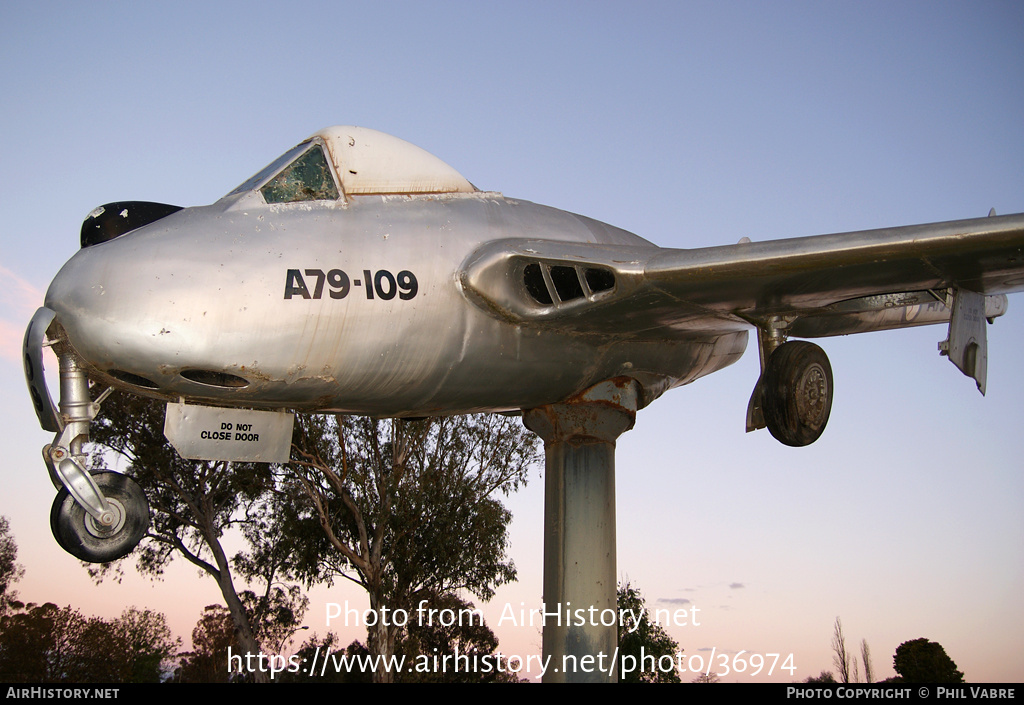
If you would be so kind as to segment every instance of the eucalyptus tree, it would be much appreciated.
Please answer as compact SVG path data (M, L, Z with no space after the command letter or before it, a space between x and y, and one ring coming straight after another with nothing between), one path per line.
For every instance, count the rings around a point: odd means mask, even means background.
M171 560L179 555L216 581L234 624L238 644L244 652L258 655L275 623L299 621L308 601L293 587L278 585L284 566L274 538L264 530L279 495L274 489L275 474L267 464L186 460L181 458L163 436L163 403L119 392L107 399L91 430L93 442L123 456L127 461L126 473L134 478L145 491L153 515L149 532L133 555L140 573L158 577ZM231 558L222 540L232 528L239 528L247 541L247 550ZM242 577L260 588L245 605L235 578ZM100 580L110 572L111 563L90 570ZM265 673L258 671L251 675L258 683L269 680ZM94 455L94 462L102 466L106 460L102 454ZM292 617L282 616L282 610L289 611Z
M507 554L511 514L497 496L522 487L539 454L535 437L514 418L495 415L445 417L414 421L333 415L298 416L292 454L282 483L291 490L290 517L281 521L295 562L292 568L308 582L343 578L360 585L367 593L373 614L367 638L370 654L382 656L373 679L378 682L392 681L395 674L383 666L409 628L400 621L416 620L418 603L461 590L488 601L496 587L515 579L516 568Z

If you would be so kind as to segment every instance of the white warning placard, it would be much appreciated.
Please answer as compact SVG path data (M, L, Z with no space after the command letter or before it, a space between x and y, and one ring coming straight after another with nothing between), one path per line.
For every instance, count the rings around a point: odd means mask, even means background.
M287 462L290 454L294 414L284 412L235 409L176 403L168 403L166 409L164 435L182 458L201 460L223 460L241 462Z

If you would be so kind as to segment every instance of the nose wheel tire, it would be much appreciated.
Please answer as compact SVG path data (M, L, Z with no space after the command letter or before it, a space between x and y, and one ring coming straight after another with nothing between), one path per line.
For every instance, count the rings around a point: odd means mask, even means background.
M118 473L105 472L94 474L92 478L106 499L111 512L100 521L83 509L65 489L61 489L53 503L50 516L51 530L57 543L67 552L83 561L95 563L104 563L116 560L129 554L147 533L150 521L149 507L144 493L137 483L127 476Z
M831 367L826 354L819 346L805 341L792 341L779 346L770 357L763 376L762 409L765 422L772 436L784 444L796 447L806 446L817 440L823 432L829 418L833 393L833 380Z

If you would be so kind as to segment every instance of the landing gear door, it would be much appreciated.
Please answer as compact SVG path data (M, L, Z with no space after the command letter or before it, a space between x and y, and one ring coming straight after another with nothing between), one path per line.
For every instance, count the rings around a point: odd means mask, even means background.
M63 424L49 393L43 371L43 349L48 329L55 316L55 312L48 308L42 307L36 311L26 331L23 346L23 361L26 378L33 404L42 429L57 434L63 430Z
M746 419L746 431L747 433L767 427L762 410L762 377L759 377L748 403Z
M948 355L951 362L967 376L972 378L976 381L979 391L984 395L986 390L987 368L987 342L985 296L978 293L960 289L954 291L948 339L940 344L940 353Z

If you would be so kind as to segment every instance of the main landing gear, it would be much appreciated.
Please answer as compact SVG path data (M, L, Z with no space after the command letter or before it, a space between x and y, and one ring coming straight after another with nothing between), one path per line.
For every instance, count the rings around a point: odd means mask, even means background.
M759 338L762 360L762 373L752 394L747 414L747 431L767 427L772 436L785 445L799 447L811 444L821 436L830 415L833 393L833 379L831 367L826 354L818 345L804 341L785 341L774 329L770 329Z
M830 414L833 385L832 369L825 353L818 345L804 341L792 341L782 345L773 352L762 377L762 411L766 425L771 435L784 444L797 447L809 445L818 439L824 430Z
M41 308L33 318L26 333L24 344L25 373L42 428L57 433L52 443L44 447L43 456L53 483L59 491L51 510L51 529L58 544L68 552L83 561L103 563L119 559L131 552L146 534L150 520L148 503L142 490L132 479L120 474L107 472L89 473L83 446L89 439L89 427L110 390L91 400L88 380L73 353L58 344L54 346L59 361L60 383L59 413L55 409L42 373L42 348L54 315L49 309Z

